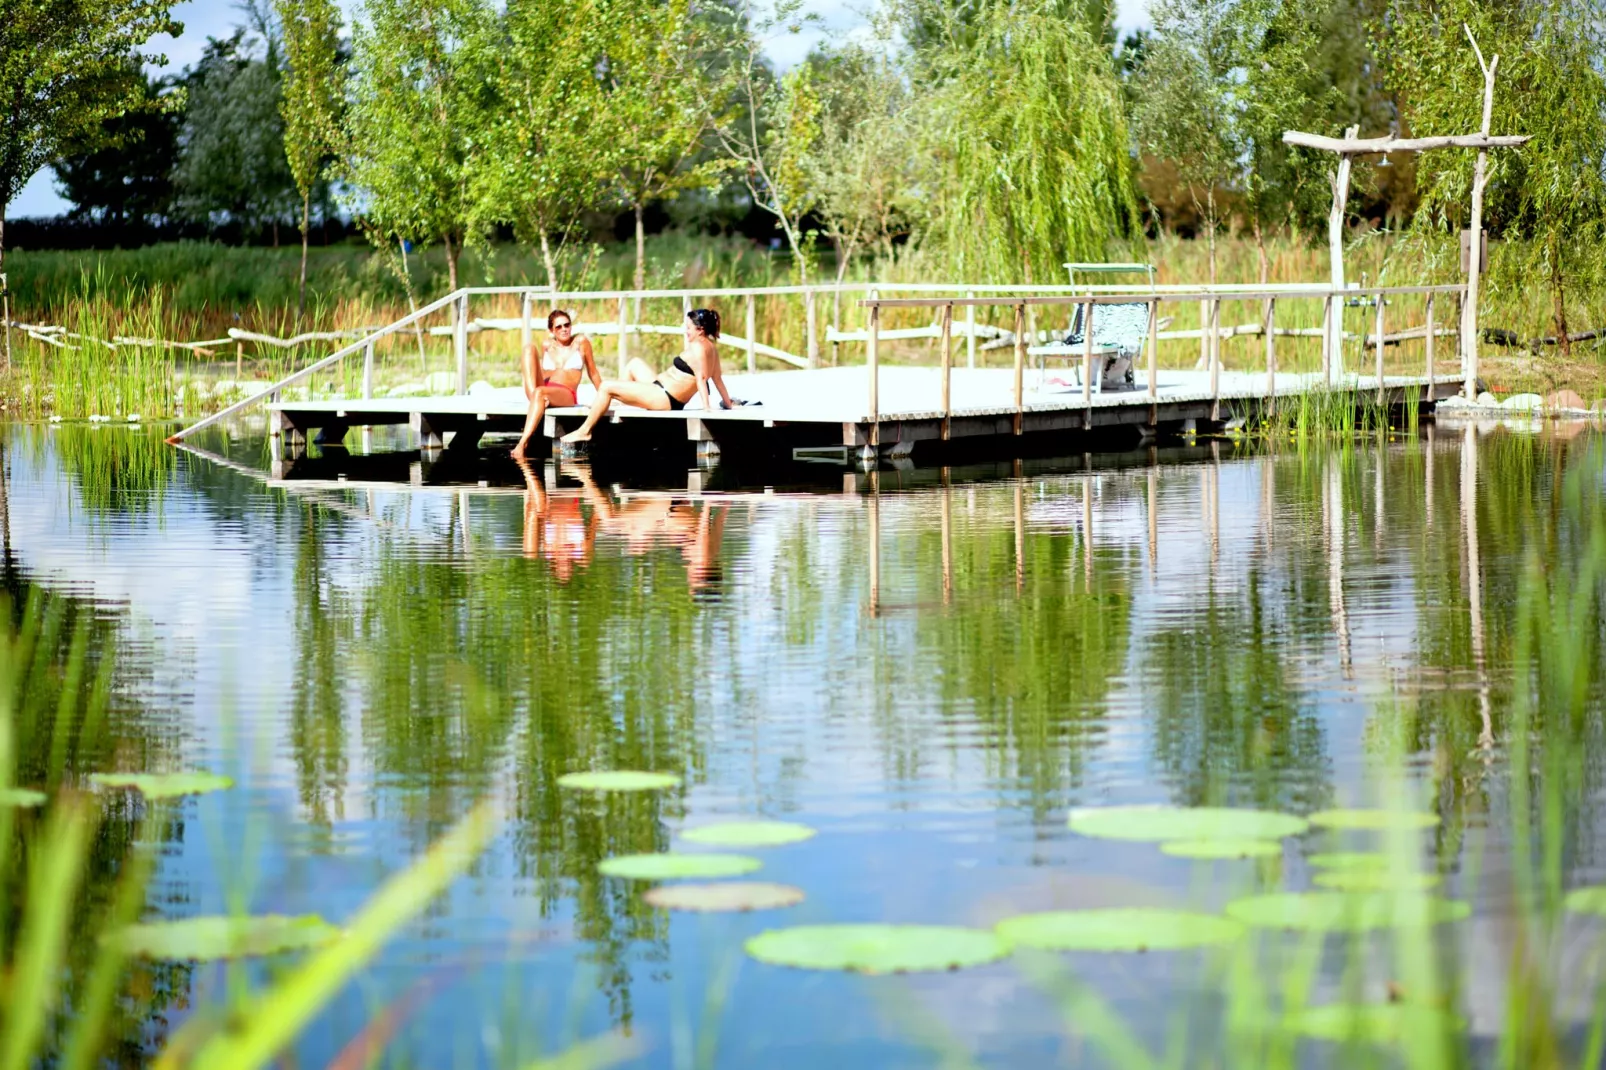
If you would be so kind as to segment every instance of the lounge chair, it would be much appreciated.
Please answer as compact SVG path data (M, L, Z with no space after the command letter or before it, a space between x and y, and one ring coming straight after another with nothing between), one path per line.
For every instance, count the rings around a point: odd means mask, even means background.
M1100 392L1135 389L1133 365L1142 352L1148 334L1148 304L1144 302L1097 305L1093 314L1093 376ZM1038 358L1039 390L1044 382L1047 358L1068 360L1076 372L1076 387L1081 388L1081 367L1085 352L1084 317L1086 305L1077 305L1070 332L1058 343L1029 347L1027 353Z

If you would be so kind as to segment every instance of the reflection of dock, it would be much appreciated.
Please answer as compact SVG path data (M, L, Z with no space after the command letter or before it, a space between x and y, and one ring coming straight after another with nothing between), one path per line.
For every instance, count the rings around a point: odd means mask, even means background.
M1083 394L1072 371L1053 373L1063 383L1031 374L1017 410L1011 369L952 369L951 406L946 416L942 406L942 373L934 367L880 367L876 416L865 412L870 372L863 365L727 376L732 395L757 404L731 410L658 412L618 406L597 430L592 450L694 447L701 453L759 452L787 456L797 448L837 447L856 452L878 443L882 449L958 440L979 444L1029 435L1066 435L1126 429L1128 444L1135 435L1173 432L1233 415L1253 416L1267 405L1266 376L1256 373L1219 372L1213 390L1208 372L1159 370L1153 397L1145 388ZM310 439L339 442L352 427L407 425L420 449L475 447L485 434L517 434L526 414L522 390L511 388L466 395L277 403L271 407L291 457ZM1319 374L1285 374L1276 380L1276 400L1329 389L1351 403L1375 403L1379 393L1377 378L1352 376L1328 389ZM1437 375L1430 385L1426 376L1385 376L1381 393L1385 405L1398 406L1450 396L1460 388L1459 375ZM544 433L550 438L581 423L585 408L549 409Z

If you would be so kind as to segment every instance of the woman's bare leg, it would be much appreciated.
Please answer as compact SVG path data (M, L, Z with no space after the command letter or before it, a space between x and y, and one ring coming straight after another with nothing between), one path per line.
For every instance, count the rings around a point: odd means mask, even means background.
M625 375L626 381L650 383L656 378L656 374L652 369L652 367L640 358L633 358L626 364Z
M597 392L597 397L584 423L576 430L562 437L562 441L568 443L588 441L595 426L607 411L614 399L639 408L662 411L670 408L669 398L662 388L651 383L642 383L633 381L605 380Z
M568 391L544 386L536 390L530 401L525 425L521 437L510 452L513 457L522 456L529 441L533 436L542 419L549 404L562 404L568 401Z

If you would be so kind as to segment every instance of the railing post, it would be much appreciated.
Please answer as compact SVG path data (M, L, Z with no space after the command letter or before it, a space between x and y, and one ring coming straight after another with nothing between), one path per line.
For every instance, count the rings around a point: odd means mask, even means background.
M755 337L756 331L756 299L752 293L747 293L745 301L746 342L745 351L747 372L751 373L756 371Z
M364 345L364 361L362 379L362 396L364 400L372 399L373 381L374 343L370 341Z
M532 316L533 295L525 291L521 296L521 313L520 358L522 367L523 354L529 351L533 341Z
M1427 382L1427 400L1432 400L1434 396L1434 380L1435 376L1434 359L1435 353L1434 292L1427 293L1426 304L1425 367Z
M1465 397L1469 400L1475 400L1477 396L1477 369L1476 338L1472 336L1476 329L1475 323L1476 317L1469 303L1472 292L1469 288L1464 286L1461 293L1460 306L1460 330L1458 339L1461 356L1461 370Z
M879 329L879 309L877 292L873 290L868 293L869 304L868 345L867 359L868 367L868 386L869 418L871 422L871 445L878 450L880 444L879 425L879 404L878 397L879 375L878 341Z
M1385 399L1384 389L1384 358L1385 296L1381 291L1375 295L1376 300L1375 331L1375 374L1377 382L1377 398L1380 405Z
M692 309L692 298L690 294L683 294L682 300L683 308L683 319Z
M1213 297L1211 301L1209 330L1210 338L1210 362L1209 367L1210 389L1212 401L1212 420L1218 420L1220 416L1219 401L1220 397L1219 378L1221 365L1220 352L1220 315L1221 299Z
M457 395L465 395L468 389L468 296L465 292L459 300L457 307L457 319L455 335L455 346L457 369Z
M1084 431L1090 427L1094 337L1093 326L1094 306L1090 295L1083 304L1083 322L1084 346L1082 376L1082 391L1085 411L1084 418Z
M1019 435L1023 432L1023 382L1026 345L1025 336L1026 305L1022 303L1016 305L1016 311L1014 327L1014 363L1013 386L1015 412L1014 417L1014 434Z
M1151 403L1157 401L1157 365L1159 302L1158 298L1151 298L1149 302L1147 358L1147 375L1148 397Z
M617 312L618 330L617 358L618 364L618 377L622 379L626 376L626 368L629 358L627 310L628 306L628 298L621 296L618 300Z
M1268 411L1275 411L1276 383L1275 337L1275 298L1268 298L1265 303L1264 330L1266 373L1266 388Z
M1334 304L1333 294L1331 290L1324 299L1322 346L1322 372L1325 384L1329 389L1332 385L1333 347L1333 335L1332 324Z
M942 310L940 337L941 365L941 409L943 416L943 424L941 430L941 437L946 440L949 436L951 415L951 380L952 374L951 333L953 304L945 304Z
M975 305L966 305L967 340L967 368L974 368L976 364L976 356L977 348L975 332ZM966 291L965 295L966 299L973 299L975 295L974 291Z
M818 368L819 363L819 348L816 291L811 288L805 291L806 337L806 359L808 369Z

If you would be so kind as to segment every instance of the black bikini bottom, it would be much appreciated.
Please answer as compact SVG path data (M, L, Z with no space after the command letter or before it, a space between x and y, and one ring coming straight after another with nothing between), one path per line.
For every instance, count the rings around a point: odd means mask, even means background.
M653 385L658 386L665 394L669 401L671 411L679 411L684 409L686 403L675 398L659 380L653 380Z

